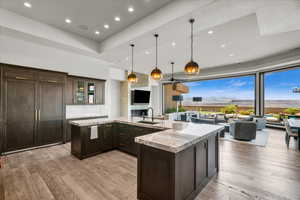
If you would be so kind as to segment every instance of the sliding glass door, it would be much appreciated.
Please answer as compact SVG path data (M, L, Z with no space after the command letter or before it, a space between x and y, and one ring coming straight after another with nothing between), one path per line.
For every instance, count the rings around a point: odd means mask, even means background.
M184 86L170 86L165 87L165 102L165 112L174 112L175 108L174 109L175 104L170 97L172 95L182 95L184 100L180 103L181 107L180 111L199 111L209 113L234 113L244 115L249 115L254 113L255 91L255 78L254 74L249 76L243 76L237 77L223 78L211 80L206 80L194 82L179 83ZM176 88L183 88L185 87L187 88L181 91Z
M265 101L264 106L265 104L264 110L265 116L269 124L278 125L282 125L282 119L290 117L298 117L300 114L300 68L293 68L292 69L270 72L266 73L264 78L265 82L264 86L265 92Z

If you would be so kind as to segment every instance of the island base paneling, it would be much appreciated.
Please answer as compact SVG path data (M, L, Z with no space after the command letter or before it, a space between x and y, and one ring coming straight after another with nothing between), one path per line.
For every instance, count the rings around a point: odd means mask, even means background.
M197 195L205 186L209 181L218 171L218 160L219 154L218 145L216 142L218 139L218 132L202 140L196 144L184 150L177 153L174 153L158 149L141 144L139 144L138 163L138 199L143 200L190 200L194 199Z

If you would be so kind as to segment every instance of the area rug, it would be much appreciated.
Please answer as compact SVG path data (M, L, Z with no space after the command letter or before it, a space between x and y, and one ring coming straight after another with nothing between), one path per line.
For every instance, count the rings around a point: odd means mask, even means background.
M249 141L247 141L237 140L232 137L229 132L225 132L224 138L222 138L222 139L234 142L243 143L254 145L265 147L266 146L268 141L269 133L267 129L259 131L257 131L256 139Z

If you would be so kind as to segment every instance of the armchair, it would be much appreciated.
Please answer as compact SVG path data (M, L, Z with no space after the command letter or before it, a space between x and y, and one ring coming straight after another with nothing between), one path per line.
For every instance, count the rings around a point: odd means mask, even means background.
M230 135L231 135L235 138L233 139L245 140L249 141L254 139L256 138L256 134L257 126L255 122L245 121L237 121L230 124Z

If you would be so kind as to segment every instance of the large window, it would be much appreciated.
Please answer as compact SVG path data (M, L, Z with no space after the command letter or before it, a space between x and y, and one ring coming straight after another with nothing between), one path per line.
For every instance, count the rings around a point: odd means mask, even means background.
M187 110L207 112L225 112L227 107L235 107L235 112L243 114L252 114L254 111L255 87L255 76L244 76L240 77L237 77L209 80L193 82L189 82L183 83L188 89L188 93L181 93L185 97L181 103L183 110ZM194 97L201 97L203 101L195 101ZM167 104L165 101L166 108L171 109Z
M294 92L295 88L300 87L300 69L297 68L292 69L267 73L265 75L265 113L271 123L272 119L275 123L276 119L279 121L286 117L291 115L295 115L299 114L300 102L300 93Z

